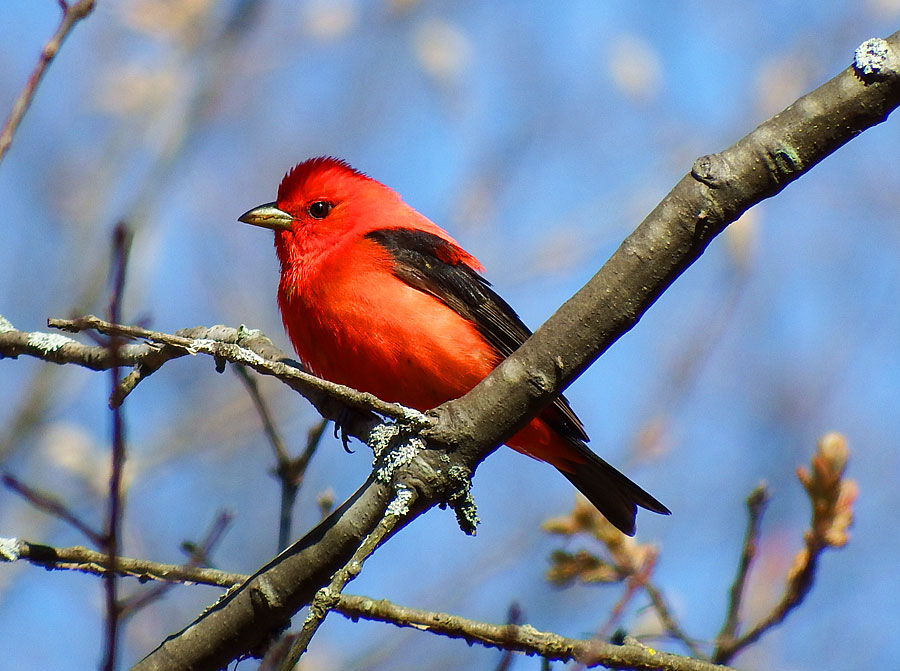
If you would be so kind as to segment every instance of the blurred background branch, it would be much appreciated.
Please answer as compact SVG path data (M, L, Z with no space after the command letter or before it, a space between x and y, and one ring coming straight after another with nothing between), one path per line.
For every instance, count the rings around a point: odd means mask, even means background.
M94 7L94 0L78 0L71 5L65 0L57 0L62 12L62 17L58 29L42 49L38 61L25 86L13 104L10 114L0 129L0 161L1 163L10 146L17 129L30 105L47 68L59 51L63 42L75 25L90 14Z

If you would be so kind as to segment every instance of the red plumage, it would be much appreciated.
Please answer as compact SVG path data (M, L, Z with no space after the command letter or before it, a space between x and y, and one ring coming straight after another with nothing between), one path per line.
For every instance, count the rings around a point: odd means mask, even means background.
M531 334L527 328L481 276L484 267L445 231L402 201L399 194L335 158L314 158L298 165L281 181L276 202L247 212L240 220L275 229L275 248L281 265L278 300L286 330L303 364L316 375L424 411L466 393ZM516 450L554 465L622 531L633 534L636 505L665 514L669 510L586 448L583 427L562 397L506 443Z

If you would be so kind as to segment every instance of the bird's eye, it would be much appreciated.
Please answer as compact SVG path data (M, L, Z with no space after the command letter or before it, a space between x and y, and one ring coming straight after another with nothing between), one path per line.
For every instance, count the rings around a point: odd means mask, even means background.
M324 219L330 212L333 206L330 202L324 201L315 201L309 205L307 211L310 216L315 219Z

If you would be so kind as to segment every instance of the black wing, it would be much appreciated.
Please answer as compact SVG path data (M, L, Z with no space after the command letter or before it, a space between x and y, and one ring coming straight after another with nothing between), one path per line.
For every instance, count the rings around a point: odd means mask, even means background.
M514 352L532 333L515 312L491 287L488 281L460 260L458 247L434 234L412 229L397 228L372 231L365 236L387 249L393 260L395 275L414 288L434 296L474 325L489 343L505 358ZM577 442L588 440L582 424L561 394L541 417L563 436Z

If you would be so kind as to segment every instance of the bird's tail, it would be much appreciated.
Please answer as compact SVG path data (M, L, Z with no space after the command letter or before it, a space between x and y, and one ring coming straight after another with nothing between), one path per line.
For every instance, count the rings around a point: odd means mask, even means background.
M671 514L666 507L619 471L592 452L576 431L564 436L541 417L530 423L507 441L507 445L522 453L555 466L610 522L625 534L633 536L635 532L635 519L638 506L660 514Z
M573 464L572 471L557 468L614 526L629 536L633 536L635 532L635 519L638 506L660 514L672 514L669 509L619 471L591 451L587 446L582 444L580 452L587 460L583 463Z

